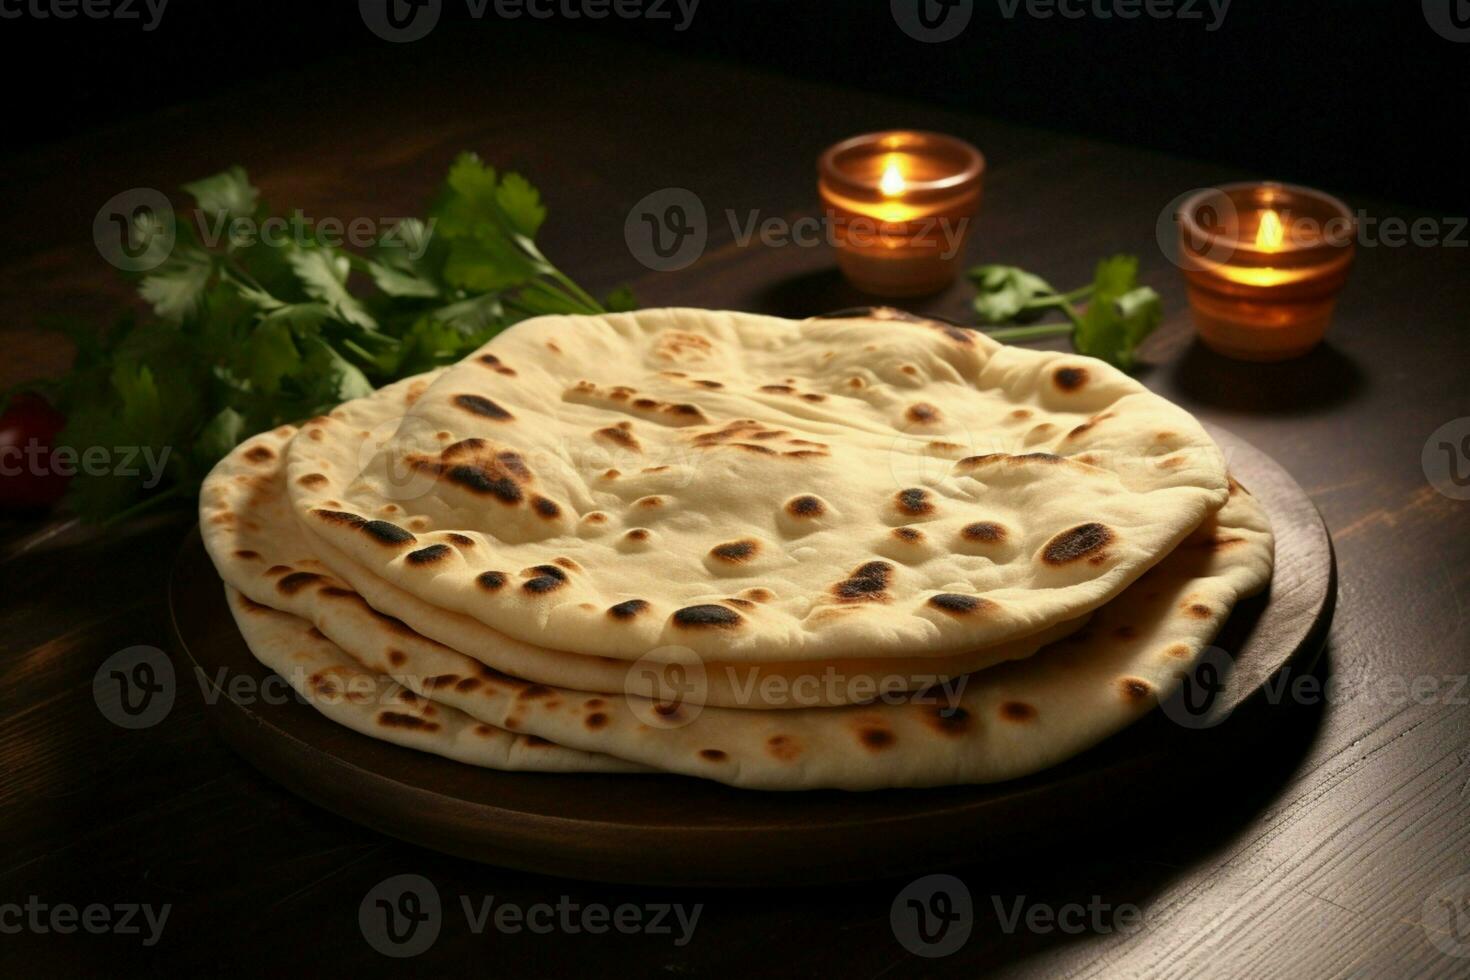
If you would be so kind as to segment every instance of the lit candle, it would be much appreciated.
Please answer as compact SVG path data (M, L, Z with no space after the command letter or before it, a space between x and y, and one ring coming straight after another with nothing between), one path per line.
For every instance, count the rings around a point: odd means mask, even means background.
M850 281L865 292L888 297L916 296L934 292L952 283L961 265L963 249L980 200L984 158L967 142L939 134L913 131L893 131L853 137L828 149L819 160L819 188L832 228L839 266Z
M1355 222L1345 203L1312 189L1272 183L1229 185L1200 192L1186 200L1180 207L1181 263L1188 283L1190 303L1200 338L1212 348L1231 357L1260 361L1285 359L1305 353L1322 340L1354 256Z
M907 185L902 175L902 168L899 162L901 158L896 154L889 154L887 161L879 186L881 191L886 198L893 198L901 196Z
M1262 213L1255 240L1257 248L1267 251L1278 251L1284 242L1285 230L1278 213L1273 209L1267 209Z

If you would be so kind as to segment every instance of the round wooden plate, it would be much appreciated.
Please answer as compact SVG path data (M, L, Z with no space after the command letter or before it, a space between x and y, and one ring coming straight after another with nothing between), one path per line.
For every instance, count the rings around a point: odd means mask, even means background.
M178 645L211 691L211 716L223 738L252 764L300 796L361 824L433 849L493 864L568 877L647 884L743 885L857 880L934 870L1046 839L1047 828L1090 824L1088 812L1109 800L1126 801L1180 756L1181 730L1158 712L1067 763L1025 778L995 785L857 793L826 791L763 794L681 776L561 775L489 771L381 742L341 727L293 698L270 704L231 696L230 679L244 675L262 683L270 673L253 658L231 618L222 588L195 530L179 554L170 581L170 607ZM1235 657L1213 711L1234 710L1290 661L1310 662L1322 647L1334 603L1336 572L1331 540L1313 503L1282 467L1227 431L1212 429L1237 479L1267 507L1276 535L1276 571L1269 593L1239 605L1214 644Z

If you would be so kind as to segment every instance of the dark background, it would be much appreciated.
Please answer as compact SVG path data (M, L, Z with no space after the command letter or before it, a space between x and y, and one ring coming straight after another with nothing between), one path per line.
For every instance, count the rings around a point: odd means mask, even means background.
M1008 20L998 0L975 0L969 27L953 42L918 44L899 31L887 0L701 0L688 31L675 32L673 20L605 21L472 19L464 0L446 0L434 40L469 34L488 61L510 47L563 66L569 79L598 73L601 66L567 57L559 47L567 31L612 33L714 59L748 63L846 86L909 96L979 113L1228 164L1266 177L1311 183L1348 195L1369 195L1437 211L1462 212L1470 203L1464 172L1470 143L1470 44L1450 42L1432 31L1419 0L1233 0L1218 30L1205 0L1194 3L1200 19L1035 19L1022 8ZM300 100L312 100L333 83L332 64L370 57L382 65L378 85L359 92L364 113L383 90L413 85L423 62L369 34L354 2L171 0L155 31L144 32L141 20L39 19L31 13L0 20L0 76L6 92L6 148L29 148L235 87L262 76L301 73ZM484 111L535 109L533 92L485 90ZM6 10L25 10L37 0L5 0ZM660 100L654 90L628 93L629 98ZM1447 6L1464 0L1425 0Z
M1469 47L1435 36L1416 1L1323 4L1235 0L1222 30L1207 35L1199 23L1006 21L985 4L960 41L926 46L902 36L883 1L703 4L685 35L664 24L610 24L602 30L640 43L574 36L569 24L444 23L428 41L395 47L368 34L351 0L237 4L173 0L158 31L144 35L135 23L0 19L0 78L5 84L0 173L11 234L0 237L0 384L64 371L68 345L28 326L58 311L106 324L136 293L99 256L89 231L100 202L123 187L165 187L242 162L274 205L339 218L419 214L448 162L465 147L532 177L551 208L542 244L557 263L598 292L629 280L641 302L803 315L855 304L825 248L739 247L722 233L694 267L657 274L631 256L621 229L633 202L655 187L693 186L712 207L796 218L816 209L813 164L823 145L863 129L910 124L966 136L990 156L982 225L969 259L1023 264L1067 284L1085 281L1099 255L1128 251L1163 298L1166 322L1145 348L1144 383L1283 462L1321 510L1337 547L1340 597L1321 671L1341 692L1331 703L1281 704L1280 719L1240 713L1208 733L1218 750L1206 757L1181 740L1179 761L1146 791L1076 803L1069 834L956 871L985 910L992 899L1140 905L1146 934L1002 933L991 918L953 958L920 960L897 944L888 921L901 882L718 894L592 885L474 865L390 840L294 796L243 762L208 726L213 714L191 681L164 725L122 733L98 712L90 687L98 664L125 646L171 644L165 588L189 515L96 530L55 520L0 528L0 902L147 902L178 906L157 948L118 935L0 935L0 976L435 973L484 964L494 976L834 976L843 978L1124 976L1297 977L1464 975L1421 921L1446 886L1470 872L1470 711L1455 681L1470 671L1470 506L1426 485L1421 453L1445 422L1469 417L1466 248L1363 246L1326 343L1300 360L1261 366L1215 356L1194 337L1183 282L1154 240L1160 205L1182 190L1252 175L1296 179L1336 191L1375 217L1412 215L1412 206L1463 213ZM579 902L708 901L696 940L680 950L652 936L479 936L449 928L425 961L388 961L363 943L356 911L374 884L400 873L425 874L445 896L492 894L522 905L569 895ZM962 280L920 309L966 318L974 291ZM1424 677L1450 696L1409 701L1388 686Z

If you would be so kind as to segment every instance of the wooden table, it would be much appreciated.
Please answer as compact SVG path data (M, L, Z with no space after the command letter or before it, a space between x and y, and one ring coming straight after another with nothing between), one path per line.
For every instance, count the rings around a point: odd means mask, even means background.
M806 315L863 301L836 278L828 249L737 244L725 211L791 219L816 213L813 164L821 147L851 133L899 124L966 136L988 154L987 195L971 258L1022 264L1067 285L1085 281L1100 255L1133 251L1170 314L1148 347L1144 382L1205 418L1234 430L1284 463L1314 497L1337 541L1340 603L1320 672L1332 696L1235 717L1201 745L1193 780L1167 778L1120 813L1097 812L1052 846L954 870L975 897L975 926L966 946L944 959L920 959L896 942L888 913L905 880L830 889L692 893L589 885L470 865L382 838L305 804L256 774L211 736L198 683L184 675L168 718L138 732L114 727L93 703L92 676L106 656L135 644L167 646L164 578L189 518L164 518L100 533L64 524L11 524L0 575L7 601L0 613L0 928L7 903L172 905L160 942L147 948L139 935L0 933L0 973L303 969L359 974L397 966L368 946L358 925L358 905L380 880L406 872L429 878L445 903L444 929L413 969L475 968L496 975L824 975L864 977L941 974L1238 976L1465 975L1470 960L1445 955L1420 924L1439 887L1470 871L1470 657L1470 505L1437 493L1421 471L1421 448L1440 424L1470 414L1467 251L1462 247L1364 247L1326 346L1298 361L1268 367L1224 361L1194 342L1180 280L1155 244L1155 218L1176 193L1240 176L1212 166L569 35L556 59L533 45L431 39L300 75L0 162L7 186L27 189L0 244L1 384L63 367L66 349L26 326L45 312L105 317L128 293L93 252L88 229L102 200L140 184L168 189L234 162L245 163L269 200L320 216L416 214L453 154L466 147L531 175L551 206L543 247L579 280L600 289L631 280L643 305L684 304ZM459 901L506 903L704 903L692 941L679 947L670 935L471 931ZM695 190L711 218L704 258L678 273L651 273L629 255L622 224L633 202L667 185ZM1023 905L1102 905L1107 929L1122 906L1137 906L1142 924L1129 931L1004 930L1001 916ZM963 318L969 293L960 284L922 309ZM1383 202L1356 200L1372 217L1411 216Z

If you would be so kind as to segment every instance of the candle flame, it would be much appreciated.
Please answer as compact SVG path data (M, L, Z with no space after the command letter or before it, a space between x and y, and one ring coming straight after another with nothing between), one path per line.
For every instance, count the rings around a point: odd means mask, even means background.
M903 193L907 185L902 173L896 156L890 156L886 167L879 182L879 188L885 197L897 197Z
M1285 235L1284 226L1278 213L1273 209L1267 209L1262 215L1257 231L1255 243L1257 248L1268 251L1275 251L1282 247Z

